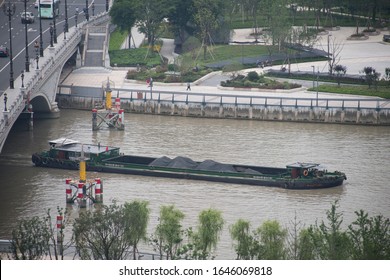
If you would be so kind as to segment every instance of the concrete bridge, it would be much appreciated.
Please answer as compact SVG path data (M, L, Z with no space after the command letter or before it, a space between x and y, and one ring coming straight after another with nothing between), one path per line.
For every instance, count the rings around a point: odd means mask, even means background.
M55 100L60 77L65 64L72 56L76 55L76 67L89 66L106 66L106 60L108 34L109 16L107 12L104 12L91 18L87 21L82 22L75 26L69 28L69 32L58 35L56 44L44 50L44 56L40 57L38 61L34 60L30 72L25 72L24 77L20 76L15 79L14 85L14 89L7 88L2 95L0 100L4 102L0 115L0 153L11 129L14 123L22 113L28 113L28 117L32 118L33 114L46 118L55 118L59 117L59 110ZM89 40L95 44L88 44Z

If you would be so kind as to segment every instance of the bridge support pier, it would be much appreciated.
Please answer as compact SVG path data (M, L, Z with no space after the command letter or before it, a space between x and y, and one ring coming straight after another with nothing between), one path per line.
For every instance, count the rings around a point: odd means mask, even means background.
M30 116L28 124L28 130L31 131L33 130L33 114L35 113L31 112L30 111Z

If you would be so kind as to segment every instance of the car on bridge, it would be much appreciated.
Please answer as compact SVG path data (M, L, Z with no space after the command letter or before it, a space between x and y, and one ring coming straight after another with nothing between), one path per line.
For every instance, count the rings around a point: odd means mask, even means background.
M1 46L0 47L0 57L7 57L9 56L9 52L7 47Z
M23 24L26 23L34 23L35 19L35 18L32 12L22 12L21 17L21 21Z

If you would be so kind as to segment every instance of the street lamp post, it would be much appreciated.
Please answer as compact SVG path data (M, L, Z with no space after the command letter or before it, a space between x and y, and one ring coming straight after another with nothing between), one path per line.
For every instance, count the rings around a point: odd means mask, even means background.
M7 99L8 101L7 93L4 93L4 111L7 111Z
M29 62L28 45L28 37L27 26L27 22L26 17L24 21L25 27L25 59L26 57L25 66L25 71L28 72L29 72ZM29 2L29 0L22 0L24 3L24 10L26 16L27 8L27 2Z
M76 8L75 15L75 25L77 28L78 19L78 15L79 13L78 8Z
M149 81L150 93L150 98L152 101L153 97L152 99L153 89L153 78L151 77Z
M329 41L330 36L331 36L333 35L329 34L327 36L327 55L329 67L329 73L331 76L332 72L330 57L330 39Z
M53 42L53 31L54 33L53 29L53 25L54 24L50 23L49 31L50 35L50 47L54 47Z
M16 9L15 4L11 4L10 0L8 0L8 3L3 5L3 10L5 15L8 16L9 37L10 43L10 56L9 54L10 60L10 88L13 89L14 89L13 66L13 62L12 47L12 35L11 30L12 32L11 23L11 19L12 17L15 13Z
M35 48L36 56L36 70L39 70L39 56L40 58L39 51L39 45L38 41L35 41L34 48Z
M43 37L42 28L41 13L40 2L41 4L40 0L39 0L38 4L39 14L39 21L40 37L40 57L43 57L44 56L43 45Z
M317 80L316 95L316 105L318 108L318 88L319 84L318 86L319 76L319 67L317 67Z
M89 21L89 17L88 4L88 0L86 0L85 15L87 21Z
M313 89L315 86L315 66L311 65L313 66L311 66L313 70Z
M57 44L57 40L56 25L56 18L57 14L55 9L53 9L53 35L54 43ZM54 6L54 1L56 0L52 0L53 2L53 8Z
M24 88L24 72L22 69L21 73L21 77L22 83L21 87Z
M63 32L69 32L68 25L68 18L67 9L68 11L67 4L67 0L65 0L65 31Z

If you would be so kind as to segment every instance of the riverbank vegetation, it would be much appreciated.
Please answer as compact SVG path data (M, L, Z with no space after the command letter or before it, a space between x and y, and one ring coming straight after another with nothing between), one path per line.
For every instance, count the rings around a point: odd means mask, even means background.
M362 86L344 85L340 86L329 84L325 84L323 85L319 85L317 90L317 87L308 89L310 91L314 91L325 92L341 94L352 95L368 96L372 96L374 98L378 97L388 99L390 99L390 89L389 87L379 86L376 88L369 88L366 86Z
M390 68L386 68L384 73L379 73L373 68L368 66L361 70L362 75L346 75L346 67L339 65L335 65L334 69L342 69L342 72L335 70L331 76L327 73L322 73L319 75L313 75L312 73L304 72L294 72L288 73L284 71L270 71L266 73L265 77L282 78L311 81L315 84L317 81L322 83L317 86L307 89L311 91L328 92L332 93L354 95L370 96L390 99Z
M280 82L276 80L267 78L263 75L259 75L256 71L252 71L245 75L235 75L230 79L226 81L221 81L221 86L225 87L246 88L251 88L268 89L273 90L280 89L287 90L301 87L300 84L285 82Z
M152 248L159 259L187 259L200 260L213 259L223 230L229 231L236 258L242 260L390 260L390 219L381 215L371 216L363 210L356 211L356 220L348 225L343 225L343 215L339 210L339 204L336 200L326 212L326 221L317 221L314 225L303 226L296 218L291 223L290 228L284 227L276 220L266 220L260 225L252 225L249 220L239 219L234 223L227 225L221 212L215 209L205 209L199 213L197 222L192 227L184 228L182 223L185 216L183 212L172 205L161 206L157 226L149 232L147 228L150 217L149 202L136 200L122 205L114 204L106 206L102 205L97 208L81 212L79 217L72 221L67 213L57 209L63 222L56 235L49 210L45 217L33 217L20 221L12 232L11 252L8 256L12 259L63 259L65 250L73 245L76 251L74 259L108 259L112 260L135 259L139 257L138 248L140 244L147 244ZM73 233L71 238L65 236L67 226L72 226Z

